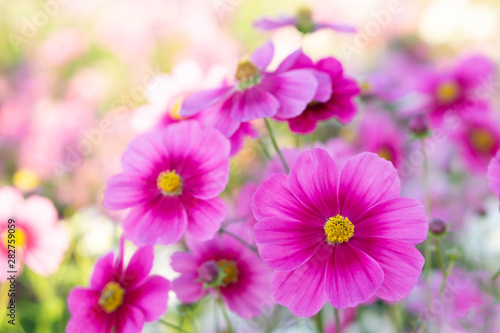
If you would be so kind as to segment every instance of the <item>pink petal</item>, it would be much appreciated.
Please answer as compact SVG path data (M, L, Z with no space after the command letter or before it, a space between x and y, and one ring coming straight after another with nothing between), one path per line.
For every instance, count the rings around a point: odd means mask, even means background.
M167 310L168 300L168 293L170 289L170 282L166 279L160 276L150 276L144 283L134 290L128 291L125 297L125 303L131 304L140 309L144 316L144 320L147 322L157 321Z
M207 240L212 239L216 232L219 230L221 223L225 218L227 211L226 204L221 198L217 197L207 200L196 199L187 195L182 195L181 199L187 212L188 220L187 230L190 235L200 240Z
M103 206L109 209L118 210L129 208L150 200L154 196L158 194L158 189L155 184L148 183L134 175L127 173L120 173L109 178L107 182L107 186L104 193L104 197Z
M361 153L352 158L347 162L342 171L340 176L338 193L340 214L349 218L352 222L357 221L359 216L365 212L371 207L379 202L400 196L400 182L397 171L390 162L373 153Z
M202 298L208 291L202 289L202 283L194 281L198 278L197 272L192 274L183 274L172 282L172 288L176 294L179 300L180 300L184 303L192 303L196 302Z
M426 239L428 228L428 219L425 212L425 208L422 203L414 199L398 197L380 203L372 207L358 218L355 222L355 237L383 237L390 238L405 242L411 245L415 245L420 243Z
M236 132L240 126L241 122L234 120L231 116L229 111L221 106L220 106L209 109L201 114L201 122L204 127L213 127L220 131L227 139Z
M68 333L79 333L84 331L95 332L105 332L107 327L108 319L108 315L103 311L102 311L98 305L98 300L100 296L100 292L83 288L75 288L68 294L68 309L71 315L65 330Z
M260 29L267 31L276 29L287 26L293 26L297 23L295 17L287 16L282 16L284 17L279 17L274 19L266 18L262 18L254 22L254 26Z
M272 269L286 271L296 269L307 261L315 254L317 250L325 241L326 236L322 225L318 224L313 224L285 218L264 218L255 225L255 237L257 245L263 261Z
M9 186L5 186L0 188L0 202L3 202L0 206L0 216L2 220L6 221L10 218L14 218L17 214L18 209L20 210L23 204L24 200L22 193L18 189Z
M278 67L275 72L284 72L292 69L313 68L314 66L314 62L308 56L303 53L302 49L299 49L289 55L282 61Z
M180 109L179 114L183 117L189 117L197 113L202 110L207 109L212 106L216 104L224 99L229 97L234 88L235 87L229 86L223 86L223 87L215 89L198 92L186 98L183 102Z
M311 111L307 110L297 117L288 119L288 123L291 131L295 133L304 134L311 134L316 128L317 122L313 115L314 112L309 112Z
M333 247L333 251L331 252L326 270L325 288L328 301L333 307L343 309L350 307L354 307L368 300L380 287L384 279L384 272L378 263L372 258L365 253L349 243L344 243Z
M193 273L197 272L198 266L198 261L194 256L189 253L185 252L175 252L171 257L171 266L174 271L181 273Z
M292 193L306 206L312 210L322 215L323 219L317 222L323 223L330 217L338 215L337 200L337 188L338 176L336 164L325 150L317 148L301 154L291 168L288 180Z
M108 282L117 281L119 278L119 273L115 271L114 260L114 255L112 252L100 258L99 258L95 265L90 284L90 287L95 290L102 290Z
M148 276L151 270L153 265L154 255L154 251L152 246L145 246L137 250L132 257L124 273L121 278L120 282L127 290L140 283Z
M315 29L316 30L327 28L338 32L349 33L353 33L357 32L357 30L354 26L346 24L329 24L320 23L316 24Z
M314 101L321 102L326 102L331 99L332 93L332 83L329 75L326 73L316 70L312 70L311 72L315 77L317 81L318 84L316 92L313 98Z
M488 177L490 184L491 189L499 196L500 196L500 151L491 161L488 168Z
M142 179L148 178L149 175L154 174L158 174L162 171L170 169L168 153L163 143L162 137L163 137L160 131L156 131L140 135L132 140L122 156L121 161L124 171L138 176Z
M56 223L58 219L58 214L56 209L52 201L47 198L42 197L35 195L33 195L25 201L21 211L19 213L19 218L22 218L26 224L32 223L36 223L37 227L48 228L52 228ZM8 204L3 202L2 202L2 204Z
M273 43L269 40L262 46L258 48L254 51L250 57L250 61L253 63L262 70L265 70L268 66L272 60L274 53L274 47Z
M243 122L263 118L274 116L280 106L280 104L276 97L259 86L254 86L245 90L234 94L237 98L232 107L231 111L231 115L235 120Z
M302 113L305 109L308 103L312 101L316 93L318 83L315 77L311 72L311 70L303 69L298 69L280 73L275 73L264 77L261 82L261 87L273 95L279 103L279 107L276 112L276 117L283 119L287 119L295 117Z
M116 311L115 316L116 321L115 332L118 333L131 333L142 332L144 325L144 315L140 309L130 305L124 304Z
M163 196L143 205L134 207L124 221L123 226L125 232L126 238L132 241L135 245L139 246L160 244L165 245L176 243L181 238L185 231L187 226L187 215L184 207L178 197L171 197Z
M406 297L410 293L417 282L422 270L425 260L419 251L413 246L400 241L386 238L374 238L358 238L350 240L350 243L367 254L377 262L384 271L384 280L380 288L376 293L377 296L387 301L398 301Z
M286 272L282 271L275 271L272 276L271 287L275 300L280 304L287 307L294 315L302 317L309 317L315 315L322 308L326 301L325 286L325 270L330 251L329 246L325 243L312 258L296 270Z
M287 176L280 174L273 174L257 188L253 196L252 207L253 212L256 219L260 220L267 217L279 217L294 220L306 222L312 225L316 224L320 225L324 225L324 217L314 212L303 205L292 193L288 184Z

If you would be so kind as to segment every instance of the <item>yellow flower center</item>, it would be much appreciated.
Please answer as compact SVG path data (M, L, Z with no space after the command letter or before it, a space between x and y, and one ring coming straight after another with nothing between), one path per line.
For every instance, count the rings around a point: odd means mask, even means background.
M254 64L248 60L244 60L239 63L237 67L235 76L241 88L246 88L251 86L257 84L260 78L261 74L260 69Z
M123 303L124 296L125 290L116 282L108 282L102 291L98 303L101 307L106 313L111 313L118 309Z
M181 110L182 103L184 99L184 96L180 96L182 97L179 97L173 102L169 113L172 118L176 120L182 120L186 119L179 114L180 108Z
M9 248L8 245L15 246L16 248L20 248L25 246L26 242L26 235L24 231L17 226L16 225L16 229L6 229L3 233L2 237L4 246L7 250ZM16 230L13 232L9 232L9 230Z
M348 218L337 214L335 217L330 217L327 221L324 226L325 234L326 232L328 242L333 244L347 242L354 234L354 225L350 222Z
M223 277L222 282L226 285L233 283L236 283L238 280L239 271L238 270L235 262L229 260L224 259L217 261L217 266L222 273L224 274L224 279Z
M487 152L491 151L494 147L495 143L495 140L491 133L485 130L481 129L476 129L478 130L473 130L470 134L470 139L473 146L479 151L483 152Z
M442 103L450 103L456 100L458 97L460 93L460 87L456 82L452 81L446 81L438 86L436 92L437 99Z
M24 192L28 192L33 190L40 185L40 180L36 173L28 169L23 169L16 172L13 176L13 182L14 186Z
M181 191L181 179L179 175L174 170L166 172L161 172L157 179L157 183L158 189L160 189L164 195L178 195Z
M379 157L386 159L388 161L392 161L392 152L387 148L380 148L377 153Z

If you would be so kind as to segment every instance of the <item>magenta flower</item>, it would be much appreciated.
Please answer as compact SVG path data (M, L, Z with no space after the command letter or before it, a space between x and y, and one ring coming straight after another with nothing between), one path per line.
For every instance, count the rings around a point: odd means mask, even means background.
M357 84L356 81L344 75L342 65L338 60L332 57L325 58L320 60L316 64L299 49L286 58L277 69L279 71L287 71L293 69L309 68L319 81L319 86L313 100L301 114L288 120L290 128L293 132L304 134L311 133L315 130L317 122L335 118L342 123L345 124L352 121L357 111L357 106L353 99L360 93L360 89Z
M423 81L422 92L426 93L429 97L428 108L432 119L434 123L439 123L446 112L452 110L461 116L466 117L469 113L485 112L488 108L488 100L491 94L491 78L494 72L494 64L488 59L482 56L474 56L465 59L458 63L455 67L443 72L433 74Z
M0 226L1 243L0 248L1 269L0 276L4 281L10 275L8 271L13 270L8 268L8 253L12 254L12 249L15 248L16 262L16 271L20 274L25 265L39 275L47 276L56 272L59 268L69 244L68 233L58 221L58 215L53 203L49 199L34 195L25 200L22 194L18 189L11 187L0 187L0 218L2 222ZM13 219L14 223L9 223L8 219Z
M123 222L126 237L137 245L170 244L177 242L186 231L197 239L210 239L219 228L226 213L226 205L218 196L224 189L228 181L229 167L229 143L220 132L212 128L201 128L196 121L186 121L171 125L164 130L141 135L132 141L122 157L123 172L110 178L105 192L104 207L115 210L131 208L130 212Z
M225 85L220 88L199 92L187 98L182 105L180 115L184 117L189 117L218 103L222 103L219 112L219 121L226 122L227 126L237 128L240 122L256 119L276 116L283 119L292 118L299 115L312 100L318 87L318 82L309 69L299 69L284 71L267 72L266 69L274 56L274 47L272 43L268 42L253 53L250 58L239 63L235 73L236 82L231 85Z
M299 316L311 316L318 312L327 301L336 308L353 307L368 300L374 295L388 301L397 301L407 296L417 281L424 263L423 257L414 246L426 238L428 226L423 204L416 200L400 197L400 181L396 170L391 163L372 153L359 154L347 161L339 176L336 164L325 150L315 149L301 155L293 165L289 175L276 174L267 179L257 190L253 198L252 207L256 218L255 235L257 245L263 261L274 270L271 286L275 300Z
M66 328L66 333L89 332L115 333L130 332L141 332L145 322L152 322L158 320L167 311L168 294L170 287L170 282L161 276L148 276L153 266L154 253L152 246L142 247L134 254L126 268L123 267L123 242L118 259L113 263L114 256L112 252L97 261L89 288L75 288L70 292L67 302L71 317Z
M488 177L490 184L491 189L495 192L494 193L500 197L500 149L496 156L491 161L488 168Z
M173 255L171 267L182 275L172 282L172 287L181 301L185 303L191 303L196 302L209 293L218 296L219 290L223 301L230 309L242 317L248 319L261 314L263 306L273 306L269 284L271 272L255 253L228 235L223 234L207 242L200 243L187 238L187 246L190 252L178 252ZM229 230L247 241L251 230L241 225Z
M288 26L293 26L300 32L304 34L311 33L321 29L327 28L338 32L351 33L356 32L356 28L350 25L342 24L338 24L320 23L313 20L311 8L305 7L301 7L295 16L283 16L272 19L268 18L263 18L254 22L254 26L265 31L269 31Z

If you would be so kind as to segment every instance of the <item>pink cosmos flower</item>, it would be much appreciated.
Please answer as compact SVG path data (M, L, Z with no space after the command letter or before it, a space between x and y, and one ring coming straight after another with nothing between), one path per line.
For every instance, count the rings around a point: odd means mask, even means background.
M127 267L123 268L123 240L120 249L120 253L115 263L113 252L102 257L97 261L89 288L73 288L68 297L68 307L71 317L66 328L66 333L89 332L115 333L134 332L141 332L145 322L152 322L158 320L166 312L170 287L170 281L160 276L149 276L153 264L154 254L152 246L143 247L138 249L131 259Z
M2 261L0 276L4 281L8 271L13 270L7 268L8 249L10 245L15 247L15 270L19 275L23 264L39 275L47 276L57 271L69 244L69 238L67 232L58 221L58 214L53 204L49 199L34 195L25 200L20 191L12 187L1 187L0 192L0 218L2 222L0 226L1 243L0 248L0 257ZM9 219L13 219L16 223L8 223ZM16 237L9 237L10 233ZM9 233L11 229L16 231Z
M188 236L186 244L190 252L178 252L173 255L171 265L174 270L181 273L180 277L173 281L172 286L178 297L183 303L192 303L197 301L208 294L218 295L219 291L222 299L229 309L246 319L261 315L263 306L273 305L269 283L271 272L255 253L227 234L222 234L209 241L201 243L191 240ZM245 225L233 226L230 231L247 241L249 231Z
M212 128L201 128L196 121L185 121L170 126L163 130L141 135L132 141L122 157L123 172L110 178L103 203L106 208L117 210L131 208L130 212L124 221L123 226L126 237L138 245L169 244L177 242L186 231L197 239L210 239L218 229L226 213L226 205L218 196L224 189L228 181L229 167L229 143L220 132Z
M279 304L286 306L297 316L311 316L318 312L327 301L336 308L353 307L368 300L374 295L387 301L397 301L407 296L417 282L425 259L414 246L426 238L428 226L423 204L416 200L400 197L400 181L396 170L391 163L372 153L359 154L349 160L339 175L335 163L324 149L315 149L301 155L293 165L289 175L275 174L262 183L254 195L252 205L255 217L259 221L255 227L256 242L263 261L274 270L271 285L274 297Z
M375 153L389 161L397 168L399 168L404 158L404 144L407 140L405 134L398 126L397 122L388 113L372 110L367 111L361 123L359 132L358 141L361 150Z
M279 71L284 71L307 68L311 70L318 80L319 85L313 100L300 115L294 118L288 119L289 126L292 131L297 133L304 134L311 133L315 130L317 122L335 118L343 124L350 122L355 117L357 110L357 105L352 99L360 94L360 89L357 84L356 81L344 75L342 65L337 59L330 57L322 59L315 64L314 62L299 49L286 58L277 69Z
M494 193L500 197L500 151L495 155L497 156L492 159L488 168L488 177L490 184L491 189L495 192Z
M250 58L239 63L235 75L236 82L216 89L198 92L187 98L182 105L180 115L184 117L189 117L216 104L221 103L217 117L222 121L227 122L227 126L238 127L239 123L255 119L277 116L282 119L288 119L298 116L314 98L319 83L309 69L297 69L286 71L267 72L266 69L274 56L274 45L269 41L253 53Z
M320 23L313 20L312 15L312 11L307 7L301 7L295 16L283 16L272 19L268 18L263 18L254 22L254 26L265 31L269 31L288 26L293 26L300 32L304 34L311 33L321 29L327 28L338 32L351 33L356 32L356 28L350 25L342 24L338 24Z
M467 121L463 121L461 125L454 135L459 146L462 157L465 163L471 171L475 171L479 173L484 174L491 160L500 149L500 127L496 125L496 120L491 117L470 117Z
M491 82L494 71L494 64L488 59L483 56L474 56L464 59L449 70L431 74L423 81L423 85L420 90L429 97L428 108L433 122L438 124L447 111L452 110L461 116L466 116L470 113L485 112L488 108L488 99L491 94Z

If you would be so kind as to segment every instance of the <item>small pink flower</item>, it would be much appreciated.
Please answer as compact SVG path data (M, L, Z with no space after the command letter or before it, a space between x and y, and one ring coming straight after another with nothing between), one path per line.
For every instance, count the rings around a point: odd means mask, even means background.
M423 80L422 92L427 94L429 98L428 107L433 122L439 124L445 113L450 110L464 117L471 113L486 112L488 109L488 99L491 94L489 85L491 81L494 70L494 64L488 59L483 56L474 56L464 59L458 63L452 68L443 72L433 73Z
M261 315L263 306L273 306L269 284L271 272L255 253L228 235L223 234L203 243L192 241L188 236L187 245L189 252L177 252L172 257L172 268L182 275L172 282L172 286L178 297L183 303L192 303L196 302L208 294L218 295L219 291L222 299L229 309L246 319ZM252 232L243 225L229 230L242 238L248 240L248 234Z
M288 119L298 116L312 100L318 87L318 82L309 69L299 69L284 71L267 72L266 69L274 56L274 45L269 41L253 53L250 58L239 63L235 75L236 82L216 89L198 92L187 98L182 105L180 115L184 117L188 117L217 104L221 103L218 114L219 120L226 122L228 127L238 127L239 123L256 119L276 116L282 119Z
M226 205L218 196L224 189L228 181L229 169L229 143L220 132L212 128L201 128L196 121L186 121L168 126L165 130L143 134L132 141L122 157L123 172L110 178L103 203L106 208L117 210L131 208L130 212L124 221L123 226L126 237L137 245L170 244L177 242L186 232L199 239L210 239L219 228L226 213Z
M263 18L254 22L254 26L265 31L269 31L288 26L293 26L300 32L304 34L311 33L321 29L327 28L338 32L351 33L356 32L356 28L350 25L342 24L336 24L322 23L314 21L312 17L312 11L307 7L301 7L295 16L283 16L272 19L268 18Z
M138 249L131 259L127 267L123 268L123 242L120 248L120 254L114 263L114 254L110 253L97 261L89 288L75 288L70 292L67 302L71 317L66 328L67 333L87 332L118 333L142 331L145 322L152 322L158 320L166 312L170 287L170 282L161 276L149 276L153 264L154 254L152 246L143 247Z
M353 99L360 93L360 89L355 81L344 74L342 64L336 59L332 57L325 58L320 60L316 64L299 49L286 58L276 70L280 71L309 68L318 81L319 85L313 100L301 114L294 118L288 119L289 126L292 131L297 133L306 134L311 133L315 130L317 122L335 118L343 124L349 123L355 117L357 110L357 106Z
M2 261L0 276L3 280L9 271L16 271L20 273L24 264L39 275L47 276L57 271L69 244L69 238L67 233L58 221L58 214L53 204L49 199L34 195L25 200L20 191L12 187L2 187L0 191L0 218L2 222L0 226L1 243L0 248L0 257ZM15 248L15 269L8 268L7 258L9 253L8 249ZM15 230L13 238L9 236L11 228ZM8 223L9 219L13 219L16 223ZM15 224L15 228L9 227Z
M417 282L425 260L415 246L426 238L428 225L424 207L418 200L400 197L400 181L396 170L391 163L372 153L362 153L350 159L339 174L335 163L325 150L315 149L301 155L293 165L289 175L276 174L267 179L256 191L253 198L252 207L256 218L255 235L257 245L263 261L274 270L271 286L275 300L299 316L311 316L318 312L327 301L336 308L353 307L366 301L374 295L387 301L397 301L407 296Z
M496 156L492 159L488 168L488 177L490 184L491 189L495 192L494 193L500 197L500 149Z

